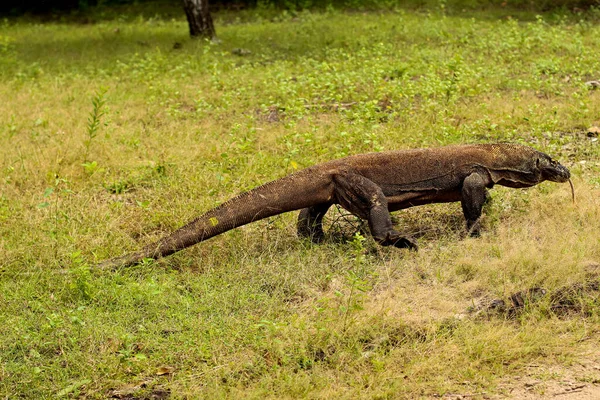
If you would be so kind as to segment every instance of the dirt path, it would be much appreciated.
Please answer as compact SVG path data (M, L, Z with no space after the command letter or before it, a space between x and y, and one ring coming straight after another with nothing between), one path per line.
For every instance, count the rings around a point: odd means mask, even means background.
M600 351L596 354L590 353L576 361L571 365L550 367L532 366L522 378L502 385L505 389L506 397L499 397L504 398L529 400L538 399L583 400L600 400Z
M520 400L600 400L600 352L592 351L569 366L556 366L550 367L539 365L531 365L523 376L506 381L499 385L497 392L503 393L493 395L484 393L470 394L447 394L441 397L445 399L458 399L462 400L475 399L506 400L504 399Z
M558 383L560 384L546 386L545 393L541 394L535 393L535 390L530 391L524 390L521 391L517 390L510 394L509 397L504 397L509 399L536 400L556 399L565 400L600 400L600 385L594 384L586 384L580 383L570 384Z

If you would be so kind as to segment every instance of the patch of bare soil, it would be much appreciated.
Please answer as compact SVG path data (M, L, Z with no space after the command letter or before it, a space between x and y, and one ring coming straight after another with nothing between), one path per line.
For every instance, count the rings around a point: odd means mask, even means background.
M522 376L500 384L498 391L502 394L494 395L483 393L470 394L450 393L439 397L443 399L458 399L462 400L473 399L482 399L497 400L501 399L528 400L600 400L600 355L595 354L587 357L570 366L548 367L537 365L531 365L527 373Z
M525 376L502 385L502 391L505 395L491 398L534 400L543 400L547 399L568 400L600 400L600 354L586 359L578 361L575 365L560 367L545 368L541 366L531 366L530 370ZM552 379L546 379L549 375Z

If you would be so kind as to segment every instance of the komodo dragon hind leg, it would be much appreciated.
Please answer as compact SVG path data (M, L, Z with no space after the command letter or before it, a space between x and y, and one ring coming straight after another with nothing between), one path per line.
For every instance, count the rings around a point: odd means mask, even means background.
M353 214L368 221L369 227L372 235L376 242L384 246L394 246L400 248L418 249L416 243L411 239L403 236L393 228L387 200L381 188L373 182L363 176L352 173L344 172L333 176L335 186L334 190L337 202L344 208Z
M297 232L300 237L309 238L312 242L317 243L322 242L324 238L323 223L323 218L332 204L322 204L307 208L301 210L298 216L297 228Z
M480 218L482 213L482 209L488 197L488 195L486 187L488 179L480 174L475 172L468 176L463 182L461 203L466 222L466 226L469 236L476 237L480 236Z

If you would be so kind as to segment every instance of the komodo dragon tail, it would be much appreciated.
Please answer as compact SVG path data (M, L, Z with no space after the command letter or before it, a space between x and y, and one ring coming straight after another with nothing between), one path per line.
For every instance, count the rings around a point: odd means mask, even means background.
M98 264L98 268L109 269L134 265L147 258L156 259L167 256L188 247L240 226L275 215L312 206L329 200L328 180L321 174L310 168L265 184L235 197L202 215L165 237L152 244L148 245L141 250L121 257L110 259Z

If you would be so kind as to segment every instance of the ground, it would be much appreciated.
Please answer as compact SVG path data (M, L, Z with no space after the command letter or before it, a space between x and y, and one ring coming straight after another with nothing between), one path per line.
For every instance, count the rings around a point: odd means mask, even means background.
M600 154L596 127L600 125L600 91L585 83L600 78L598 12L533 13L502 9L397 8L366 11L325 10L286 12L263 8L215 14L219 43L189 40L185 19L178 7L171 13L115 9L50 21L11 19L0 21L0 321L0 398L448 398L595 398L599 385L600 308L597 290L570 291L567 308L557 309L551 297L568 288L589 287L600 258ZM528 190L494 188L484 214L482 238L466 238L459 204L420 206L394 214L398 229L418 239L420 252L377 247L372 239L333 215L330 233L321 246L296 238L293 213L250 224L159 261L116 271L96 271L98 261L138 249L239 193L315 163L363 152L497 141L527 144L548 153L572 170L576 201L572 202L569 184L544 183ZM512 313L470 313L481 299L509 299L513 293L542 286L549 294Z

